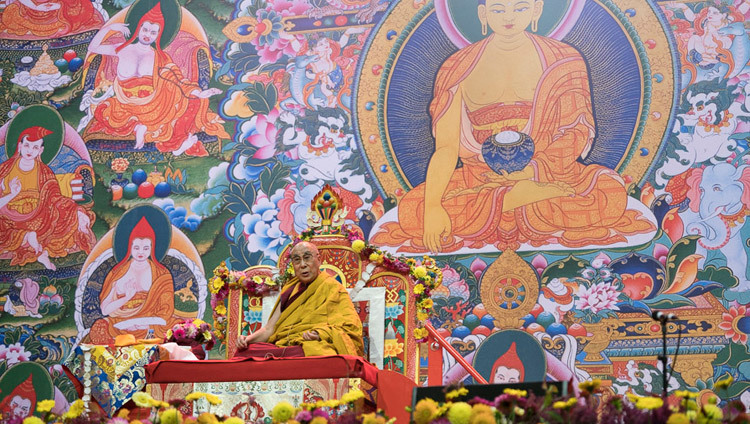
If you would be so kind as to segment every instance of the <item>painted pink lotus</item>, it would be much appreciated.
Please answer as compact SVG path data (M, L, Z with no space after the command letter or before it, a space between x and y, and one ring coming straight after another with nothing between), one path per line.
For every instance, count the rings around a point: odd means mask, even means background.
M475 276L477 280L479 280L482 274L487 267L487 266L486 262L485 262L479 258L475 258L470 265L470 270Z
M576 309L583 310L588 310L595 314L605 310L620 310L616 305L618 301L619 293L615 287L610 283L601 282L594 284L590 287L580 286L578 290L576 303L575 304Z
M464 280L457 271L449 266L445 266L442 270L443 278L442 284L450 290L451 296L455 297L459 297L466 301L469 299L470 295L468 284Z
M248 124L250 128L248 128L250 135L247 136L247 141L252 145L258 149L252 156L257 159L267 159L276 155L275 144L276 146L276 138L278 130L275 124L279 115L278 109L273 109L267 115L261 114L253 116ZM242 128L244 133L246 128Z
M7 366L11 366L18 363L23 362L29 361L31 356L19 342L8 346L0 345L0 360L6 361Z

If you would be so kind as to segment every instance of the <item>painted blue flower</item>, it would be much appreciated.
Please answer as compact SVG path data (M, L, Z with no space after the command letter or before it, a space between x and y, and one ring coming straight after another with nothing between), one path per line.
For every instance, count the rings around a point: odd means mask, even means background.
M283 199L284 193L284 189L278 189L270 198L260 191L252 208L252 214L245 214L241 217L244 233L247 238L247 247L250 252L263 252L264 256L275 261L278 259L278 251L289 239L287 235L280 229L281 222L277 219L278 210L278 202Z
M164 211L168 216L172 225L173 225L181 229L187 229L194 232L198 227L202 219L200 216L193 214L187 215L187 209L181 206L175 207L174 201L171 199L156 199L153 203Z
M404 306L401 304L387 304L385 308L385 319L397 319L404 311Z
M244 311L244 320L249 324L261 323L262 321L262 310L256 310L248 309Z
M256 25L256 30L261 30L257 38L257 42L259 46L270 45L275 40L279 38L279 33L283 28L282 17L272 10L259 9L256 16L258 21Z

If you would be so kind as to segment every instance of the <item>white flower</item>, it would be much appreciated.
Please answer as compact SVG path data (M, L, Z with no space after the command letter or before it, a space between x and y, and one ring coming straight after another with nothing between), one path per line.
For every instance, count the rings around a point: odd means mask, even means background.
M576 300L575 307L580 310L590 310L595 314L605 309L612 310L620 310L616 305L620 293L617 290L611 283L602 283L593 284L589 289L584 286L580 286L577 294L578 300Z
M17 363L29 361L31 356L29 352L25 351L24 347L20 343L16 343L9 346L0 345L0 360L5 360L8 366L11 366Z

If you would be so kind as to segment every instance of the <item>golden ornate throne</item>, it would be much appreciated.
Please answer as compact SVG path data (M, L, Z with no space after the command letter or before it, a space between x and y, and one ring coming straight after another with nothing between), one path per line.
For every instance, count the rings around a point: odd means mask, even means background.
M343 224L347 209L334 189L326 185L312 201L307 215L309 228L296 238L313 242L319 248L323 272L330 273L346 286L363 322L365 343L365 357L378 368L395 371L416 382L418 371L418 342L413 335L416 324L416 304L412 293L415 283L407 267L395 270L377 257L370 257L369 248L361 250L361 242L353 247L353 240L363 240L361 231L357 226ZM241 288L232 288L229 293L227 307L226 352L229 359L236 353L238 336L259 328L269 317L278 294L262 297L248 296ZM274 278L289 267L290 243L281 253L276 268L268 266L255 266L245 270L246 278L257 276ZM257 320L262 315L262 323Z

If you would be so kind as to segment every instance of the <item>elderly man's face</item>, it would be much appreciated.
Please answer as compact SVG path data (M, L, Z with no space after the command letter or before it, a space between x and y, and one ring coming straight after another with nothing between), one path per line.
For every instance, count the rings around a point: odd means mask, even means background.
M320 261L318 249L312 244L303 242L294 247L291 252L290 257L295 274L301 282L306 284L315 280L319 273Z

